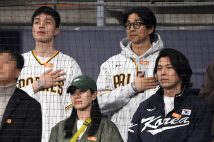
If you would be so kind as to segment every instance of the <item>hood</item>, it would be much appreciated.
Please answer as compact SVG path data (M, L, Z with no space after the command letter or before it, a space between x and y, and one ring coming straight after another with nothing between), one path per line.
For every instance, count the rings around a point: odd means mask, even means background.
M131 46L131 42L127 39L129 38L125 38L120 41L120 45L122 50L121 53L121 54L130 58L140 58L149 56L149 55L159 51L164 48L163 46L163 42L159 34L155 34L155 39L153 43L152 42L152 47L146 51L143 55L139 56L134 53L131 49L130 44Z

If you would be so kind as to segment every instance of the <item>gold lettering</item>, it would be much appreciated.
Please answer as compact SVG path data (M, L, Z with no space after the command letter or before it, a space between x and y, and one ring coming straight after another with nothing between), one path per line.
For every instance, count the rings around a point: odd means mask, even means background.
M115 88L126 85L127 84L130 82L130 78L131 74L126 74L128 75L123 74L120 74L113 76L114 86Z
M33 78L31 77L29 78L27 78L26 82L26 86L33 83Z
M19 82L19 88L21 88L25 86L25 80L24 79L20 79Z
M60 81L60 85L58 86L54 86L49 88L45 88L40 91L43 91L50 92L59 94L60 95L64 94L63 93L63 91L64 81ZM18 81L19 85L18 83L19 88L21 88L33 83L34 79L31 77L30 77L26 79L21 79ZM35 77L35 81L37 81L39 78L40 77Z

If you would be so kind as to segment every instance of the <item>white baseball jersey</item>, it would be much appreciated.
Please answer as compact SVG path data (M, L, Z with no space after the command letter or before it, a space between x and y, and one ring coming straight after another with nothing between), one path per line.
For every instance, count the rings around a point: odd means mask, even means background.
M136 94L130 83L135 81L134 80L138 74L144 72L146 77L152 77L156 59L160 50L163 48L163 43L159 35L156 35L156 39L153 43L151 48L146 51L146 53L141 56L137 56L131 49L130 45L131 45L127 38L123 39L120 43L122 49L121 53L110 58L105 62L101 65L100 72L97 80L98 90L98 99L99 103L102 113L106 114L111 116L111 120L116 124L125 142L127 139L128 129L133 115L137 109L140 103L148 98L156 92L157 88L147 90L141 93Z
M42 110L42 116L43 120L42 124L43 128L42 133L42 142L47 142L49 138L49 137L52 127L60 121L64 119L69 115L71 111L65 109L66 105L68 107L71 102L70 96L66 92L67 89L73 79L77 76L82 74L80 68L75 60L69 56L64 54L60 52L57 52L56 54L49 58L39 57L34 54L33 51L29 51L31 52L24 53L23 56L25 60L25 63L18 80L19 86L22 90L26 91L29 95L36 99L41 104ZM63 77L67 79L66 80L61 82L62 84L61 86L57 86L46 89L44 89L36 93L33 92L32 83L37 80L38 80L41 74L51 68L54 70L61 69L67 74Z

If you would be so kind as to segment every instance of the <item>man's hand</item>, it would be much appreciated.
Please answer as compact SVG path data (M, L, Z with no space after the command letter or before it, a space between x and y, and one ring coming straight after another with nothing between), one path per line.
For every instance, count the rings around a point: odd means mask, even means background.
M37 81L33 83L33 87L34 93L36 93L42 89L47 88L49 88L55 86L59 86L61 85L60 81L64 81L66 79L61 76L63 76L66 74L62 71L64 70L59 69L61 70L57 70L53 71L51 68L50 70L48 70L41 74L40 77L39 81Z
M137 92L141 92L147 90L147 89L151 89L155 88L158 84L158 82L156 78L154 77L136 77L135 81L134 82L135 87L137 91Z

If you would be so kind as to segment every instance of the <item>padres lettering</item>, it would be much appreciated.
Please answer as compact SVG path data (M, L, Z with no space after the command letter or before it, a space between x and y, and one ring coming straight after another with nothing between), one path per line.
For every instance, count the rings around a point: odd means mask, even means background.
M128 75L123 74L119 74L114 76L113 75L114 86L115 88L126 85L127 84L129 84L130 80L130 78L131 74L126 74Z
M40 90L43 91L45 91L59 94L60 95L64 94L63 93L63 89L64 83L62 80L60 83L61 85L60 86L56 86L45 89ZM33 83L34 80L38 80L39 78L40 77L35 77L35 79L34 79L31 77L24 79L20 79L19 82L19 88L21 88Z

